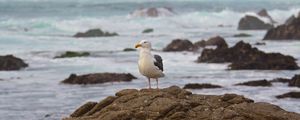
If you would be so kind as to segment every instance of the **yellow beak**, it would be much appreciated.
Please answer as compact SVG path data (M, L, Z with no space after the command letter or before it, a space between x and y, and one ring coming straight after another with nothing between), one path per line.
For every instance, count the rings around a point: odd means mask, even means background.
M141 44L137 44L136 43L135 48L141 47Z

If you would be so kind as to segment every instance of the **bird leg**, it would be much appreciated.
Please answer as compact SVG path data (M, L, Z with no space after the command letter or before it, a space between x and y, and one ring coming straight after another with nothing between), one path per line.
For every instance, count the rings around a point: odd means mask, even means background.
M157 88L158 89L159 89L158 86L158 78L156 78Z
M150 77L149 79L148 77L148 81L149 89L151 89Z

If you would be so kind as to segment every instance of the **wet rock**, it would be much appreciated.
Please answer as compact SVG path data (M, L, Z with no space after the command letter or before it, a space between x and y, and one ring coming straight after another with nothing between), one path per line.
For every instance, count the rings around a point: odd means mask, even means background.
M258 80L254 81L250 81L242 83L234 84L236 85L251 86L259 86L268 87L272 86L271 82L270 82L266 80Z
M263 39L266 40L300 40L300 17L298 17L292 20L287 24L283 24L269 30L267 32Z
M271 82L277 82L284 83L288 83L292 80L285 78L276 78L270 81Z
M293 24L293 22L296 18L293 14L292 16L288 18L285 22L285 25L290 25L292 22Z
M290 80L290 81L288 85L291 86L300 87L300 74L296 75Z
M267 18L272 25L276 23L277 22L273 20L273 19L268 13L266 9L263 9L261 10L256 14L260 16L260 17L264 17Z
M242 120L284 120L282 119L291 120L300 119L300 115L296 113L286 111L277 106L266 103L255 103L251 100L242 96L234 94L216 95L204 95L192 94L189 92L176 86L174 86L159 90L153 89L131 90L126 94L119 96L114 96L110 98L107 98L100 102L92 108L73 117L64 118L64 120L90 120L94 119L105 120L144 120L148 119L155 120L162 119L175 120L210 119L221 120L225 119ZM89 108L87 107L79 107L82 108Z
M132 48L126 48L122 50L126 52L132 51L136 51L136 49Z
M88 52L80 52L70 51L66 51L65 53L59 56L54 57L57 58L63 58L78 57L83 57L88 56L91 54Z
M233 35L233 37L251 37L251 35L249 34L244 33L241 33Z
M254 43L254 45L266 45L266 43L264 42L258 42Z
M296 92L295 91L291 92L285 93L284 94L276 96L276 98L280 99L285 98L298 98L299 100L300 96L300 92Z
M184 89L210 89L217 88L221 88L223 87L219 85L215 85L206 83L201 84L195 83L188 83L190 84L186 84L183 88Z
M193 48L198 48L208 46L216 46L220 48L227 48L228 46L225 40L223 40L225 39L219 36L214 36L216 37L212 37L207 40L208 41L202 40L194 43L194 45L195 47Z
M154 31L154 29L150 28L148 28L144 30L143 29L142 33L150 33Z
M166 52L173 51L193 51L195 49L193 43L190 41L186 39L176 39L174 40L163 49L163 51L168 51Z
M107 37L114 36L118 36L118 35L117 33L113 33L105 32L100 29L91 29L83 33L81 32L76 33L76 34L73 36L78 38L79 37Z
M66 79L62 81L62 83L69 84L93 84L109 82L128 82L132 80L137 78L127 72L127 74L123 73L95 73L93 74L89 74L77 76L76 74L72 74Z
M144 8L136 10L130 14L132 15L130 16L137 17L153 17L168 16L173 16L175 14L172 9L173 8L165 7L159 7L157 8L154 7L150 8Z
M206 46L206 41L205 40L202 40L195 42L194 45L196 48L201 48Z
M27 65L23 60L12 55L7 55L5 56L0 56L0 71L18 70L20 70L20 69L28 67L28 63Z
M267 30L273 28L273 25L268 23L266 23L258 18L254 16L246 15L245 17L241 18L241 20L239 22L238 26L238 30Z
M75 109L77 110L73 112L70 116L73 117L78 117L83 115L93 108L97 105L97 102L88 102L86 103L77 109Z
M242 41L240 41L234 46L230 48L205 49L202 52L201 56L197 58L197 62L216 63L222 63L229 62L233 63L229 65L229 68L234 70L247 69L251 69L272 70L294 70L299 69L299 67L292 56L283 55L279 53L265 53L261 51L254 47L254 48L249 44Z

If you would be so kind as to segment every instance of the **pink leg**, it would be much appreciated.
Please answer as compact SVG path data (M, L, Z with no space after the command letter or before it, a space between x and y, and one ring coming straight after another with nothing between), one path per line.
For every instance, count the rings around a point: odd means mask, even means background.
M156 78L157 88L158 89L159 89L158 86L158 78Z
M150 78L148 78L148 81L149 89L151 89L151 85Z

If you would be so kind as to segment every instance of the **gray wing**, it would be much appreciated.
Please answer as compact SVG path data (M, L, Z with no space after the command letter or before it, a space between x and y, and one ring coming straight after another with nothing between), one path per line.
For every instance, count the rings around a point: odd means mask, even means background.
M157 55L154 55L154 60L155 58L154 65L157 66L162 72L163 70L163 64L161 56Z

